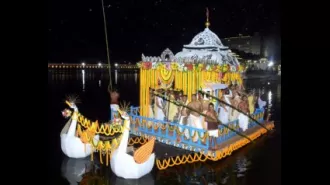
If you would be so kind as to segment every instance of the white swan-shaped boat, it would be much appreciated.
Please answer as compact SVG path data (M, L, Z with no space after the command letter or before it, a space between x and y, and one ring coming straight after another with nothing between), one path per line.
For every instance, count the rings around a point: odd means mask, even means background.
M117 177L121 177L125 179L138 179L151 172L154 166L155 159L155 155L152 151L155 143L155 138L150 139L149 141L138 149L140 151L144 151L147 153L144 153L145 160L140 160L143 158L139 152L137 151L134 152L134 156L127 154L127 148L129 136L130 120L129 115L125 112L118 109L118 111L124 120L124 129L122 137L119 145L117 149L113 151L112 156L110 161L111 169Z
M70 102L66 101L66 105L67 104L74 110L73 114L71 118L66 124L63 128L60 134L61 142L61 148L64 154L69 157L72 158L84 158L90 155L92 151L91 144L88 143L84 144L79 137L76 137L75 134L77 124L78 114L78 109L74 102ZM94 142L96 145L99 139L99 135L95 135L94 140Z

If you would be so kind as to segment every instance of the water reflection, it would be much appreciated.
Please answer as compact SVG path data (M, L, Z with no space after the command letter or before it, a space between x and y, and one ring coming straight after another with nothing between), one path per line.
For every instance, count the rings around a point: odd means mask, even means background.
M61 168L62 176L67 179L70 183L71 185L75 185L83 179L83 175L87 172L89 172L92 168L91 162L89 157L82 159L78 159L66 158L63 160Z
M184 184L217 185L224 184L239 185L246 184L247 179L247 175L249 171L252 167L255 168L253 161L254 156L269 137L265 136L261 136L253 145L249 145L237 151L230 156L220 161L216 162L211 162L187 164L188 165L177 166L160 171L158 171L156 180L156 184L163 185L180 184Z
M115 70L115 84L117 84L118 80L118 72L119 71Z
M280 103L281 101L281 86L280 82L277 86L277 99Z
M137 85L137 75L138 77L137 72L135 72L134 75L134 80Z
M125 179L117 177L114 174L112 177L111 181L111 185L154 185L155 183L154 179L152 175L153 174L147 174L147 175L139 179Z
M49 79L48 77L50 83L65 83L62 81L70 81L81 80L81 83L83 87L83 89L86 89L86 85L91 81L97 80L100 88L102 84L102 80L107 79L108 81L109 77L106 72L102 72L92 71L84 69L83 69L75 71L71 72L70 72L58 70L59 71L52 71L48 73L49 77ZM114 78L114 82L117 86L121 83L131 83L138 84L139 77L139 73L135 71L136 72L130 72L128 73L116 70L114 70L113 73Z
M236 166L237 170L236 169L237 175L237 177L243 177L245 172L248 170L248 166L251 164L250 160L249 162L245 156L241 156L237 158L236 162Z
M85 70L82 70L82 88L84 92L85 90Z
M65 158L62 163L61 170L63 177L68 180L71 185L78 185L76 184L85 185L155 185L154 179L152 174L149 174L139 179L129 180L117 177L112 173L109 166L100 165L98 161L91 162L89 157L83 159L79 159Z

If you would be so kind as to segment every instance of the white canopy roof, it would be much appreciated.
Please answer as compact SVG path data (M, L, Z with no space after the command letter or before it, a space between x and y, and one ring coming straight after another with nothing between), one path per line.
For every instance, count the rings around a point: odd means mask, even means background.
M212 90L224 89L228 88L228 85L220 83L205 83L205 87L202 89L205 90L209 89Z

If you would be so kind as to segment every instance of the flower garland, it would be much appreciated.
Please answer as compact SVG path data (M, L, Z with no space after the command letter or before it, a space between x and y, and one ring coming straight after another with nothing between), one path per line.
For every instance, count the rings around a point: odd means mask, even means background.
M235 66L227 64L223 64L221 65L217 64L213 64L193 63L182 63L172 62L168 63L158 62L140 62L136 65L140 68L148 70L151 69L163 70L172 71L179 71L184 72L196 70L198 71L223 72L221 73L230 72L243 72L245 68L243 65L239 65Z

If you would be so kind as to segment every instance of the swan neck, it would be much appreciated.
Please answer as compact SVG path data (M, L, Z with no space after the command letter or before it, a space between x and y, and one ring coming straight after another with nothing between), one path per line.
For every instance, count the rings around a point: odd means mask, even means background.
M71 118L71 123L68 131L67 136L74 136L75 134L77 123L78 115L78 111L76 111L76 108Z
M118 148L119 151L122 152L126 153L127 149L128 142L129 136L130 120L125 120L124 123L123 127L124 127L123 135L122 136L119 147Z

